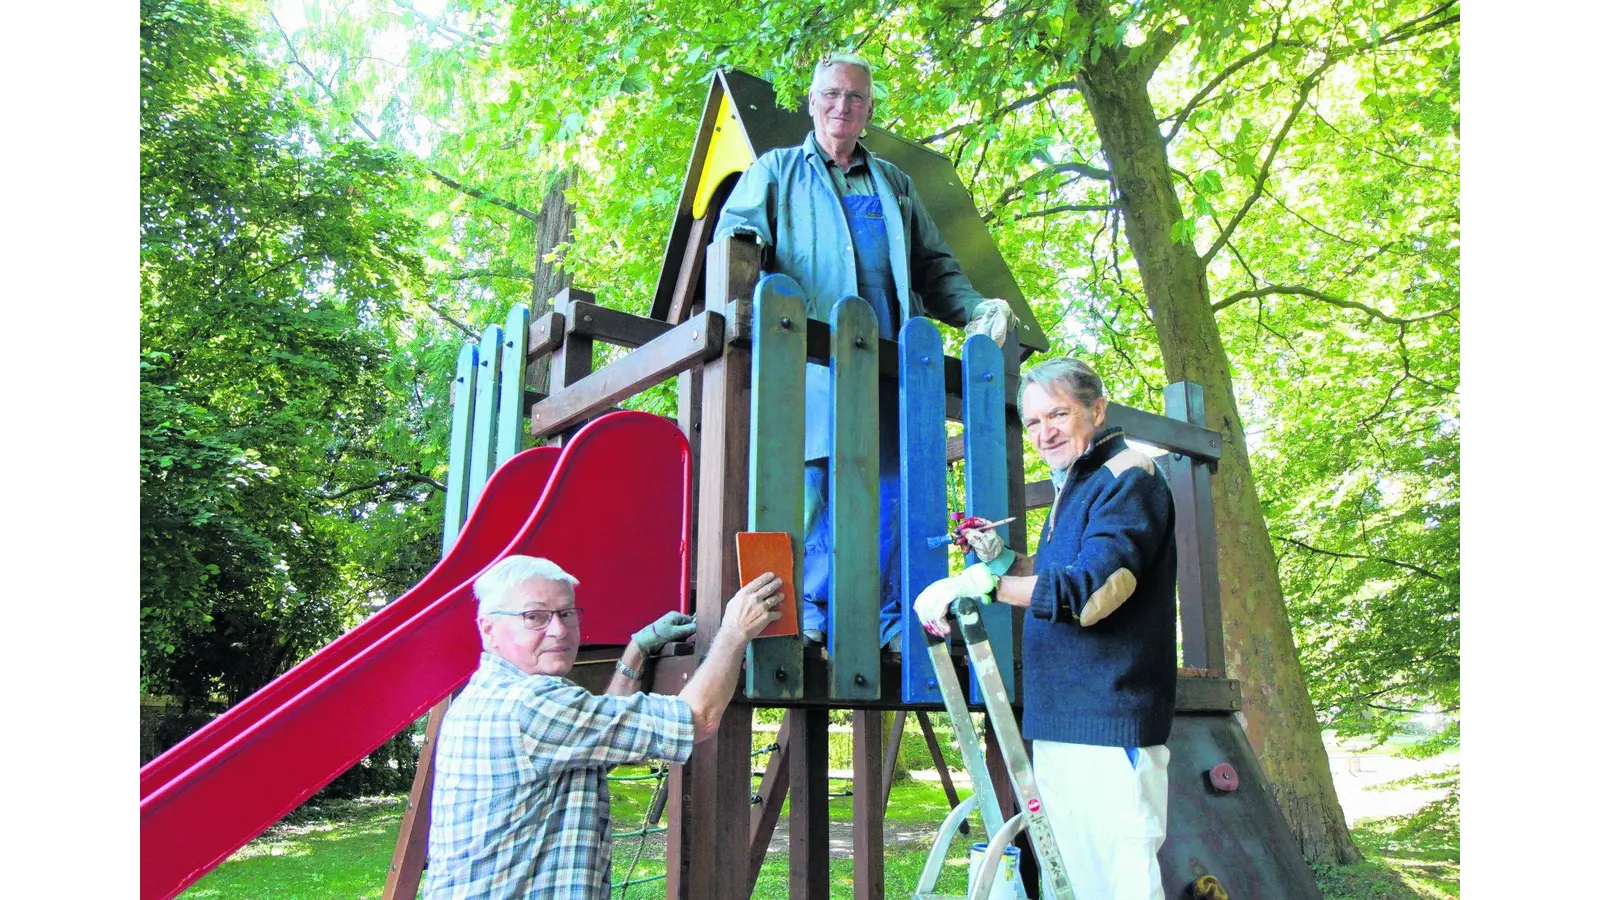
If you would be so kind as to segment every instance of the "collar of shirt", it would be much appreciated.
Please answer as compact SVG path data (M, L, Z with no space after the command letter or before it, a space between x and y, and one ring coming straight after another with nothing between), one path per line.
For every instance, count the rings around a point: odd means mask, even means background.
M826 165L838 168L837 163L826 153L822 149L816 139L815 132L809 132L803 144L806 154L820 158ZM842 170L847 174L853 174L867 165L867 150L858 139L852 154L849 168Z

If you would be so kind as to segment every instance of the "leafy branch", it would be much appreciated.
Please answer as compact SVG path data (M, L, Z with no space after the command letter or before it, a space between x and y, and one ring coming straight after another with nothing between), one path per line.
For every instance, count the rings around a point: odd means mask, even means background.
M1392 324L1405 325L1423 321L1452 313L1459 308L1458 304L1417 317L1403 318L1389 314L1367 304L1333 296L1324 292L1298 285L1285 285L1269 284L1262 287L1238 291L1212 304L1213 313L1218 312L1243 300L1274 295L1296 295L1308 297L1338 307L1362 311L1375 318Z
M918 144L927 145L941 140L974 125L992 123L1011 113L1045 100L1052 95L1059 92L1077 90L1077 84L1075 80L1052 83L1034 94L1028 95L999 108L989 116L961 123L936 133L916 140Z
M406 471L395 471L371 481L347 487L335 492L324 492L319 495L322 500L336 500L359 492L381 488L388 490L393 489L397 483L419 484L428 486L438 491L447 490L445 485L423 474Z
M1455 582L1428 569L1409 563L1383 556L1346 553L1319 548L1295 539L1272 534L1274 539L1300 548L1309 552L1332 557L1380 562L1408 570L1447 585L1453 585Z

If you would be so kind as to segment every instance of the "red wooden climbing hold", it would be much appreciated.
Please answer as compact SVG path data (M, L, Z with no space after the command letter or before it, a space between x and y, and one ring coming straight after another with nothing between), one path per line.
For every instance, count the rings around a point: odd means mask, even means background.
M1237 790L1239 785L1236 771L1230 763L1222 762L1214 766L1209 773L1209 779L1213 788L1222 792L1232 792Z

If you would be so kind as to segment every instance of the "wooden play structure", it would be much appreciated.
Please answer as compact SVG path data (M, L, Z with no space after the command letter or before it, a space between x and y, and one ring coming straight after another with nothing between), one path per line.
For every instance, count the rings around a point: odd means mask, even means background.
M698 638L670 648L646 674L648 690L680 691L720 626L721 604L739 588L733 535L740 531L788 531L802 567L803 371L807 359L832 365L835 451L831 457L836 555L827 648L807 647L799 636L759 639L747 654L744 683L716 733L668 776L666 896L677 900L749 897L786 798L789 806L789 893L794 899L829 897L827 713L853 709L853 897L883 898L883 826L896 747L908 715L944 709L910 604L901 654L879 652L877 593L848 587L878 584L876 555L847 549L876 546L878 392L900 393L902 593L907 599L947 572L946 551L916 538L947 530L946 467L966 459L966 511L993 519L1016 516L1006 541L1020 553L1028 552L1027 512L1051 505L1050 481L1026 483L1015 397L1023 356L1049 345L948 161L874 128L865 143L911 175L931 214L980 294L1007 298L1023 323L1018 341L966 340L958 358L945 355L943 334L927 319L911 319L891 341L862 300L842 297L828 322L806 319L802 298L779 277L762 276L760 251L748 238L709 239L733 180L765 149L796 144L811 126L806 116L778 108L770 85L739 72L717 72L713 79L649 318L623 312L569 288L536 320L522 306L462 350L456 378L444 559L424 607L407 607L350 644L399 644L415 625L437 648L410 641L404 651L442 660L425 684L394 691L377 676L405 676L318 654L245 703L258 711L156 761L146 796L191 794L193 813L161 820L159 804L140 803L146 842L143 861L162 875L143 878L145 898L172 895L333 776L330 764L395 733L432 705L422 758L383 896L413 899L425 864L433 739L449 697L476 665L475 638L460 601L472 575L511 550L549 556L581 578L584 607L625 610L624 626L674 606L697 612ZM1197 384L1169 385L1163 415L1111 403L1106 422L1167 453L1157 459L1172 487L1177 516L1181 664L1170 763L1169 835L1160 857L1168 897L1199 896L1194 884L1209 875L1233 897L1287 900L1320 896L1237 720L1242 694L1224 665L1211 485L1221 448ZM358 677L365 690L401 696L321 767L310 766L200 854L181 850L183 831L205 822L204 804L222 801L204 782L243 784L261 771L229 762L228 750L345 679ZM1007 694L1021 706L1021 612L994 605L982 613ZM628 607L585 549L605 544L628 555L629 578L656 566L650 603ZM590 634L573 679L602 691L629 630ZM785 708L775 751L752 801L752 709ZM676 377L677 419L615 411L618 404ZM991 732L987 764L1004 816L1018 811ZM523 377L531 361L550 358L549 393L529 391ZM628 351L596 369L596 341ZM886 754L881 711L899 711ZM615 523L628 523L626 547L614 545ZM173 866L152 858L152 852L186 854ZM961 436L947 438L945 422L962 422ZM446 620L463 635L445 639Z

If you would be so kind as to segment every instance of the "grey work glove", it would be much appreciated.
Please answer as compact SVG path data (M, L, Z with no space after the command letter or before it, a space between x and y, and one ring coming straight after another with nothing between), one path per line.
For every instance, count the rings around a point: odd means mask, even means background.
M656 655L664 645L670 642L684 641L695 634L696 628L694 616L674 611L665 614L647 627L633 634L631 640L647 657Z
M965 328L965 332L968 336L975 334L988 334L1001 348L1005 345L1008 331L1014 331L1020 327L1020 320L1012 310L1008 302L1003 299L991 298L978 304L971 319Z

